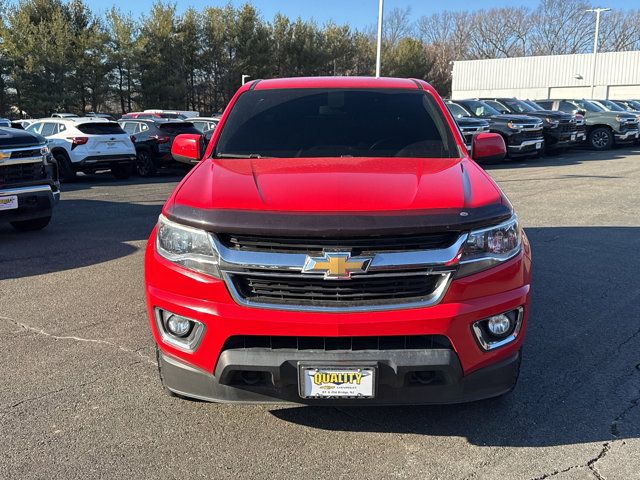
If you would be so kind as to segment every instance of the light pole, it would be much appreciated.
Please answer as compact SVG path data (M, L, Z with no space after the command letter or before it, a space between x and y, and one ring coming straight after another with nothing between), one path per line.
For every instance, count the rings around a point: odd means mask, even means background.
M591 87L591 94L590 98L594 97L595 78L596 70L596 65L598 44L599 34L600 16L602 12L606 12L612 10L609 8L595 8L586 10L586 12L596 12L596 21L594 39L594 46L592 58L592 64Z
M383 0L379 0L378 18L377 39L377 45L376 68L376 77L380 77L381 73L381 60L382 38L383 12Z
M251 79L250 75L244 75L243 73L241 81L241 82L243 86L250 77Z

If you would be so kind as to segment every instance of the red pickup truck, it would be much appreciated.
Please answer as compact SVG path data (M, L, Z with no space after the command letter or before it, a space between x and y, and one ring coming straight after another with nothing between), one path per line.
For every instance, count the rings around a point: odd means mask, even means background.
M439 96L427 82L411 79L335 77L258 80L243 86L232 99L206 148L199 134L177 136L171 152L184 161L200 161L171 194L148 243L145 262L146 292L151 329L158 347L160 378L170 393L203 400L226 402L291 402L320 405L419 404L464 402L502 395L514 388L518 377L523 337L529 310L531 259L530 246L508 199L475 161L506 155L501 136L483 132L474 137L470 157L462 137Z

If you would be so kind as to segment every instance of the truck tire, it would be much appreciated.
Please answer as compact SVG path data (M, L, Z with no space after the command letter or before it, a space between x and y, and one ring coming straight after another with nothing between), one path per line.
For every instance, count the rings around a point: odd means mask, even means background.
M154 161L150 151L146 149L142 149L137 152L136 169L138 175L142 177L146 177L153 176L157 171L157 167Z
M607 127L597 127L589 132L588 138L588 142L591 148L598 151L608 150L612 148L614 139L612 131Z
M76 179L76 173L72 165L70 160L66 154L60 152L54 153L54 157L58 165L60 180L64 182L68 182L72 181Z
M113 176L117 179L124 180L130 178L133 170L133 164L130 163L126 164L122 164L111 167L111 172Z
M49 224L51 219L51 214L50 216L45 217L27 220L10 222L15 229L19 231L35 231L40 230L44 228Z

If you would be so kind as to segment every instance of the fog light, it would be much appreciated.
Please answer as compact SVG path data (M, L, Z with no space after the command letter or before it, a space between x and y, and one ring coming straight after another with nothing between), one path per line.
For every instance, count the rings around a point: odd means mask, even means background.
M488 351L496 349L515 341L520 334L523 320L523 306L516 309L479 320L472 324L472 331L479 345L483 350Z
M512 328L512 324L511 319L504 314L494 316L490 317L487 321L487 328L491 334L497 337L501 337L509 333Z
M154 308L154 315L158 333L164 343L187 352L194 352L198 347L205 333L205 325L200 321L182 316L159 308Z
M187 336L190 331L192 327L192 322L188 319L174 314L170 314L166 321L167 328L170 333L179 337L183 337Z

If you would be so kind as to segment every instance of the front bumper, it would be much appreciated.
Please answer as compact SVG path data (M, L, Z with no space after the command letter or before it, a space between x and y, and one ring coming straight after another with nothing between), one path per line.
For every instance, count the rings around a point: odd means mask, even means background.
M165 260L155 252L155 230L148 243L145 261L146 294L151 329L160 351L159 360L165 384L172 391L190 397L219 401L276 402L280 401L310 403L299 396L294 380L297 361L316 361L321 364L330 361L375 363L380 371L378 395L374 399L345 401L388 404L407 403L453 403L499 395L511 388L516 353L520 350L524 336L529 309L531 266L529 243L523 236L523 252L504 264L476 274L453 280L441 301L434 306L393 310L339 313L292 311L250 307L236 304L223 281L186 270ZM336 337L409 336L436 335L447 337L451 345L449 349L406 350L344 351L279 351L224 348L229 338L239 336L285 337ZM478 320L523 306L524 310L522 327L516 341L490 352L481 349L472 331L472 324ZM190 353L165 343L156 323L155 308L161 309L196 320L206 327L198 349ZM411 365L416 370L437 371L444 382L429 386L407 385L407 377ZM264 385L239 385L230 380L234 373L242 370L263 371L273 380ZM504 365L495 379L490 379L495 365Z
M7 222L22 221L36 219L51 216L54 205L59 201L60 191L52 189L51 185L40 185L17 187L13 188L9 187L3 187L0 191L0 197L13 196L17 196L18 204L18 208L9 210L0 210L0 221Z
M543 139L532 139L530 140L525 140L520 143L512 145L511 144L507 146L508 152L511 154L523 154L539 152L544 150L545 143Z
M440 349L416 351L353 352L346 361L344 353L316 353L270 352L257 349L253 351L225 351L221 356L214 374L194 368L176 358L162 353L158 353L158 360L165 386L174 393L206 401L244 403L268 403L283 402L313 405L372 405L441 404L468 402L502 395L512 389L517 379L521 354L517 351L505 359L467 375L463 373L458 357L452 350ZM322 365L375 365L377 370L376 397L371 399L303 399L298 392L298 366L300 362ZM257 385L237 383L235 373L247 370L265 372L267 381ZM411 374L416 371L434 372L434 382L425 385L412 380Z
M627 130L626 132L622 133L616 133L615 132L614 137L617 142L621 142L638 140L640 138L640 134L638 129L633 129L635 130Z

